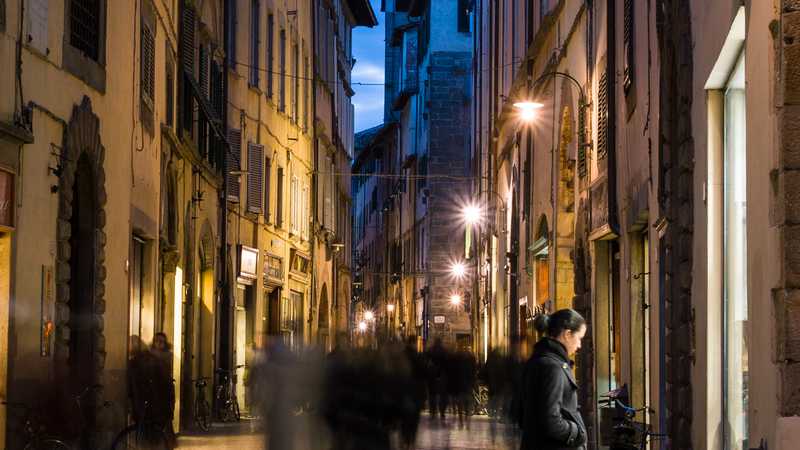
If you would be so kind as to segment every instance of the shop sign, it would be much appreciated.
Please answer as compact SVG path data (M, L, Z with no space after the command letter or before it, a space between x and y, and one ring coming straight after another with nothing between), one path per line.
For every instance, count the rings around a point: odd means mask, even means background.
M253 280L257 279L257 271L258 251L259 250L242 245L240 248L239 269L239 277L244 279Z
M446 319L444 315L435 315L434 318L434 323L437 324L444 324Z
M14 189L15 181L15 175L11 172L0 169L0 229L13 229L15 225L14 222L14 202L15 193Z

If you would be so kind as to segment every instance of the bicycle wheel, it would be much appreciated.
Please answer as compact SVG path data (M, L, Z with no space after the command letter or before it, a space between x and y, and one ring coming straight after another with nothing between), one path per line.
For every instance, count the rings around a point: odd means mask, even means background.
M73 450L70 446L63 442L57 439L37 439L33 441L28 443L24 448L24 450Z
M112 444L111 450L168 450L168 445L166 436L162 430L155 426L133 424L119 433Z
M241 415L238 400L238 399L234 394L232 401L233 406L232 407L232 414L235 421L240 421L241 419Z
M211 409L209 404L204 398L197 400L195 407L195 421L199 429L205 432L210 431L211 419Z

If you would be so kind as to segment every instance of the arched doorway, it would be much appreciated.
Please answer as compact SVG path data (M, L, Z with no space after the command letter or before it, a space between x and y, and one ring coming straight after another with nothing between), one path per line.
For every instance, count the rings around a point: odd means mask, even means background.
M92 111L91 101L85 96L80 105L74 107L65 135L65 145L60 156L61 174L58 187L59 197L56 270L57 294L55 346L56 384L61 406L52 412L66 411L59 422L65 433L78 437L78 430L82 431L81 441L86 444L95 440L98 430L98 409L103 393L101 389L85 389L101 383L106 357L104 325L105 299L105 248L106 236L103 230L106 220L104 208L106 201L104 162L104 151L99 134L99 121ZM88 393L82 397L83 427L75 427L80 421L74 414L74 396L84 391Z
M70 281L69 314L68 326L70 331L68 364L72 392L81 392L95 383L96 378L93 361L97 342L95 334L94 315L95 298L94 293L94 271L95 257L94 253L96 220L95 215L96 206L94 180L90 163L87 156L84 152L78 160L74 178L72 197L71 234L69 242L70 254L69 262L71 277Z

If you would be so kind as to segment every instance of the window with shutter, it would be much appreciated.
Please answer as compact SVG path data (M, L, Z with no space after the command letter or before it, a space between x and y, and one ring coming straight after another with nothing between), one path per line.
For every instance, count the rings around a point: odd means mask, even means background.
M271 208L271 197L270 199L271 191L271 158L267 157L266 159L264 171L264 181L263 185L264 195L263 214L266 222L271 222L270 206Z
M240 194L240 184L241 158L241 130L235 129L230 129L228 133L228 140L230 144L230 150L226 152L227 158L227 171L226 178L228 186L228 201L238 202Z
M263 159L264 147L258 144L248 143L248 151L247 196L247 207L248 211L257 214L262 212L263 165Z
M236 41L237 19L237 12L236 1L228 1L224 3L229 7L228 12L227 37L226 57L231 70L236 70Z
M273 95L274 62L274 16L270 13L268 16L267 29L266 61L267 71L265 75L267 82L267 96L271 98Z
M634 28L634 4L633 0L625 0L624 5L624 25L623 29L624 57L624 70L623 87L626 94L628 93L633 82L634 68L634 44L633 40Z
M283 209L284 187L284 170L282 167L278 167L277 171L276 190L276 208L275 221L277 227L282 228L283 226Z
M49 0L29 0L26 9L26 20L27 34L26 43L43 54L48 54L48 8Z
M194 74L195 50L195 11L193 7L184 2L181 20L181 42L180 49L183 69L190 74Z
M199 59L198 70L198 80L200 92L204 99L209 99L210 84L209 79L210 68L209 65L209 57L210 49L208 45L200 44L198 50Z
M599 81L598 92L598 116L597 159L602 160L607 156L608 150L608 77L607 72L604 71Z
M298 122L299 114L299 88L300 84L299 73L299 47L296 43L293 47L293 59L292 63L293 67L293 79L292 106L293 104L292 115L293 120L296 124Z
M172 60L169 56L166 66L166 74L165 78L166 82L166 94L165 98L166 106L166 122L168 126L173 127L174 125L174 85L175 81L174 66ZM169 54L168 50L166 54Z
M280 67L279 74L279 101L278 108L281 112L285 111L286 100L285 95L286 61L286 34L285 30L280 30L280 36L279 63Z
M251 0L251 18L250 41L250 59L249 86L258 88L259 82L259 72L260 68L259 61L259 42L260 22L259 24L260 15L259 0Z
M217 62L212 61L211 66L211 80L210 85L211 87L210 100L218 119L222 118L224 107L224 80L222 74L222 70Z
M141 23L141 51L140 72L141 94L142 98L148 106L153 107L155 84L155 37L150 25L144 19Z
M577 166L579 177L583 178L587 176L588 172L588 168L586 154L587 147L585 134L586 126L586 106L579 106L578 111L578 134L577 161Z

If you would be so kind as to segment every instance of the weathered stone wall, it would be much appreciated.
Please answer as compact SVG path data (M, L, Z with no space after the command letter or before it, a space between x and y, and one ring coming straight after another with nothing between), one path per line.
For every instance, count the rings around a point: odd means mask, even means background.
M692 301L692 274L694 145L691 124L692 88L692 39L688 0L659 0L657 7L658 39L661 63L660 98L664 100L660 103L660 172L659 201L668 223L663 242L664 297L666 334L665 339L666 371L664 375L666 414L665 422L672 448L692 449L692 423L693 419L691 373L694 357Z
M800 415L800 325L800 239L800 0L784 0L781 15L783 28L781 32L783 49L777 81L782 83L783 104L779 111L779 136L780 142L778 167L775 174L778 186L778 194L776 198L776 221L783 240L783 257L779 264L782 282L774 291L777 320L778 363L782 390L779 395L779 414L784 417Z
M463 176L467 175L469 162L470 100L471 54L467 52L432 52L428 69L429 88L428 105L425 111L428 116L430 134L428 174ZM460 227L458 201L466 195L469 183L455 183L450 180L439 180L433 179L429 181L430 195L428 207L429 233L428 271L447 271L454 257L463 257L463 240L454 238L464 231ZM470 285L467 280L457 285L451 277L438 273L431 278L431 314L445 314L450 331L469 332L468 316L461 309L459 314L448 303L451 291L459 288L466 293Z

